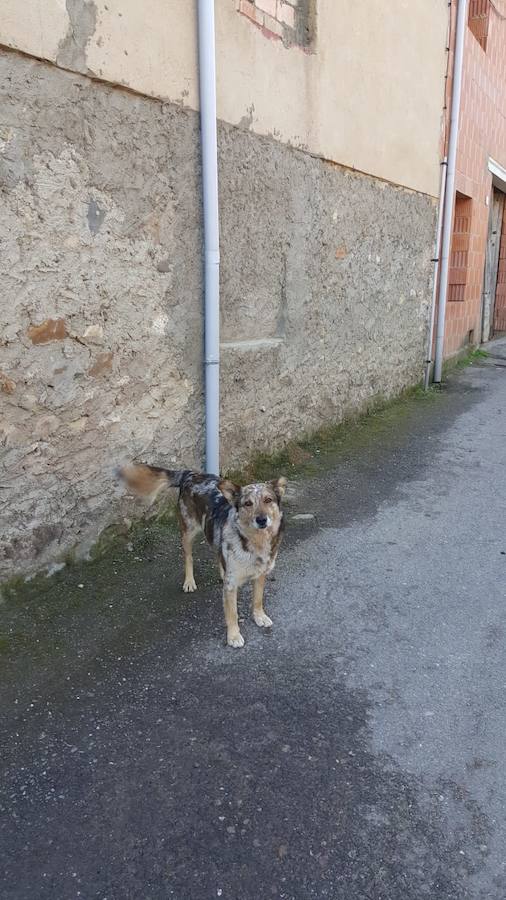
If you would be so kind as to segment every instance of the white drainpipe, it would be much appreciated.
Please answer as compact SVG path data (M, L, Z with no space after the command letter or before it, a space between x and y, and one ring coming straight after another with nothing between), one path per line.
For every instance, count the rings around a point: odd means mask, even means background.
M426 392L429 387L432 361L436 306L437 308L438 279L440 264L441 239L443 219L443 208L445 200L446 189L447 157L445 156L441 165L441 176L436 233L434 261L433 287L431 305L431 312L427 346L426 364L424 374L424 388Z
M204 233L204 330L205 410L205 463L207 472L219 474L219 361L220 355L219 332L219 223L217 149L216 88L214 0L198 0L198 35L201 135Z
M457 0L457 13L451 108L450 128L449 133L447 175L445 199L444 203L439 298L435 351L434 382L441 383L442 375L446 310L450 255L453 225L453 217L455 190L456 164L459 124L464 50L467 22L468 0Z

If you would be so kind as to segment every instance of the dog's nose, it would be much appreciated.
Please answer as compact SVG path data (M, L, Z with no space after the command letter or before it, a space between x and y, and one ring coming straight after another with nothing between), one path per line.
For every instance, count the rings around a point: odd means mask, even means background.
M257 516L256 519L256 523L259 528L265 528L267 525L267 517L261 516Z

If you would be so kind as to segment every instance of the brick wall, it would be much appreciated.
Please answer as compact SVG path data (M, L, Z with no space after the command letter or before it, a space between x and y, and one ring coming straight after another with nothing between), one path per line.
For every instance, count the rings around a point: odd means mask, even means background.
M471 216L464 292L453 292L460 298L448 302L445 341L445 356L451 356L465 346L471 338L478 342L481 335L481 308L489 213L493 193L491 175L487 167L490 156L506 169L506 21L500 15L506 12L506 2L502 0L494 5L481 0L470 7L470 18L466 36L457 168L456 191L464 197L469 198ZM452 15L455 22L455 0L453 0Z
M262 30L266 37L282 40L288 46L294 45L309 49L314 38L315 22L315 0L239 0L239 12L247 17Z

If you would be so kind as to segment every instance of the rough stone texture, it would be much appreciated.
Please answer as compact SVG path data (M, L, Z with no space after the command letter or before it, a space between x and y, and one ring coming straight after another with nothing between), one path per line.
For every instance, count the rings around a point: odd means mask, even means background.
M221 182L222 332L222 382L224 387L223 428L227 457L235 461L250 447L269 451L273 440L283 440L341 418L376 394L391 396L421 377L430 289L434 210L430 199L351 172L263 139L252 139L249 134L228 129L220 133Z
M11 53L0 54L1 198L0 236L3 294L1 336L2 535L0 575L40 568L76 545L84 551L103 527L131 511L113 484L112 468L125 458L140 457L169 464L202 464L202 263L198 118L195 113L125 92ZM431 199L344 170L254 134L223 126L219 131L222 250L222 464L235 464L258 450L273 449L295 434L340 418L375 394L392 395L420 377L430 288L434 209Z
M201 254L198 155L198 121L194 116L12 54L1 54L1 118L11 129L2 158L2 205L1 228L3 283L1 368L3 373L2 414L2 574L47 562L79 541L85 548L116 513L110 505L114 492L112 470L119 460L135 455L200 464L202 421L201 392ZM158 263L169 258L171 263L159 272Z

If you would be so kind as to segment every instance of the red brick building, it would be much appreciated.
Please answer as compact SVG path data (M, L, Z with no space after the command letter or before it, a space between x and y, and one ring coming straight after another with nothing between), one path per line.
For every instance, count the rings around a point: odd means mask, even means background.
M461 107L458 145L453 237L451 250L445 337L445 356L450 356L469 345L476 345L498 333L506 331L506 9L506 0L469 0L467 31L465 41ZM452 16L455 23L456 0L452 1Z

